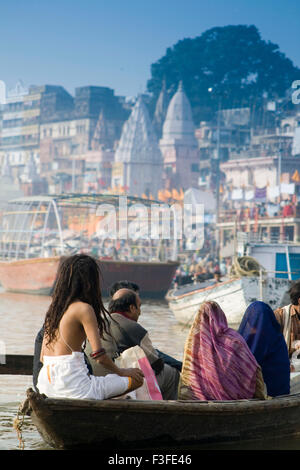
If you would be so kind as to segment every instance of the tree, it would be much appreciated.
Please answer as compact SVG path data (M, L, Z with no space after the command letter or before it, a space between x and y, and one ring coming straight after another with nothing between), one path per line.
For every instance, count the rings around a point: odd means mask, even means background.
M202 120L211 119L213 111L217 110L221 100L222 108L253 106L259 107L264 99L277 99L284 96L294 80L300 78L300 70L279 49L278 45L262 39L258 30L254 25L242 25L217 27L208 30L200 36L193 39L189 38L181 40L172 47L167 49L166 54L151 66L151 77L146 86L156 102L164 79L168 91L171 95L176 91L179 81L182 80L186 94L190 100L196 125Z

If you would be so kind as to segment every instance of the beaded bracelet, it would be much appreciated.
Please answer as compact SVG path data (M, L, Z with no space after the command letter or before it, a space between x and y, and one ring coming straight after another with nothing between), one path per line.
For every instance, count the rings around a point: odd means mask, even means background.
M90 357L93 359L94 359L103 355L106 354L106 350L104 348L100 348L100 349L94 352L90 353Z
M128 377L128 386L127 391L129 391L131 389L132 385L132 377L128 376L127 379Z

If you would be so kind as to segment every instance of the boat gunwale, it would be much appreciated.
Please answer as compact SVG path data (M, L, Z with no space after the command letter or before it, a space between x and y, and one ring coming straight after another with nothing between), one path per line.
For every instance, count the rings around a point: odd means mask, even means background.
M133 265L151 265L151 266L155 265L162 266L162 265L169 266L177 266L180 264L176 261L172 261L172 260L164 262L158 261L151 261L147 262L143 261L134 261L118 260L108 259L96 258L101 263L113 263ZM15 265L30 263L30 264L42 262L59 262L61 257L59 256L57 257L44 257L26 258L15 260L6 260L0 259L0 266ZM61 255L64 256L66 255Z
M133 264L136 265L151 265L151 266L155 265L162 266L162 265L169 266L179 266L179 262L170 260L168 261L148 261L150 262L144 261L129 261L123 260L105 259L99 258L97 259L101 262L110 263L130 264L129 265Z
M171 301L175 301L175 302L179 299L183 298L196 293L199 293L214 289L219 286L232 283L232 282L237 281L242 279L240 278L233 278L235 279L230 279L230 280L208 286L206 288L198 289L176 296L172 295L172 290L174 293L174 289L173 289L167 293L166 298L166 300Z
M175 302L178 300L196 293L199 293L214 289L219 286L231 283L237 281L241 280L244 278L242 277L249 278L258 278L258 276L243 276L241 277L233 278L223 282L211 285L201 289L196 289L189 292L187 292L177 296L173 295L176 290L174 289L169 290L169 291L166 295L166 300L171 302ZM282 280L282 278L278 278L276 279Z
M60 256L52 256L44 258L43 257L29 258L15 259L8 260L0 259L0 266L3 265L7 266L8 265L15 265L27 263L43 263L48 262L59 261L61 257L66 256L65 254ZM154 265L163 266L161 265L170 266L178 266L180 262L171 260L167 261L131 261L121 260L109 259L95 258L102 263L121 263L119 264L149 265L153 266Z
M63 410L71 412L73 410L86 410L114 412L120 411L129 412L156 413L164 413L168 414L177 413L186 414L198 412L199 415L209 414L232 413L237 414L246 412L251 413L259 412L265 410L271 411L277 409L299 406L300 402L300 393L271 398L265 400L255 399L250 399L226 401L201 401L167 400L149 401L135 400L113 399L101 400L79 399L55 398L48 398L35 392L31 389L27 389L27 394L28 400L34 410L34 408L41 409Z
M21 265L27 263L32 264L36 263L53 262L59 262L60 258L61 257L48 257L50 258L44 257L46 258L40 257L36 257L34 258L25 258L19 259L13 260L15 259L8 260L0 259L0 265L4 266L11 265L15 266L16 265Z

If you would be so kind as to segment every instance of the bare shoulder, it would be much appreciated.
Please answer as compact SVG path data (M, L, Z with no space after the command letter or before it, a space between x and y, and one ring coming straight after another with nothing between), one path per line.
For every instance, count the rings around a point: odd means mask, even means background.
M94 317L95 313L93 308L90 304L80 301L76 301L70 305L68 309L70 314L71 314L79 318L85 318Z

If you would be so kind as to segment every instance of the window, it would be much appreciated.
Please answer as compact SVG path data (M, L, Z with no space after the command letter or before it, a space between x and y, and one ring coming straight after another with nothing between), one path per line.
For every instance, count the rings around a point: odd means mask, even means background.
M191 171L194 172L198 172L200 171L199 166L199 164L198 163L194 163L192 164L191 165Z

